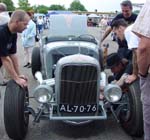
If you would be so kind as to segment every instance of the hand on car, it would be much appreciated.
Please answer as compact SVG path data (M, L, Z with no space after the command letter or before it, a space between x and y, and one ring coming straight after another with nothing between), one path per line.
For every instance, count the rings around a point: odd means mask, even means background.
M27 81L28 81L28 78L24 75L19 75L19 77Z
M15 81L16 83L22 87L22 88L27 87L28 83L27 85L27 79L26 79L22 77L18 77Z
M131 84L129 83L131 83L137 79L137 76L134 74L130 75L127 75L129 76L125 79L125 83Z

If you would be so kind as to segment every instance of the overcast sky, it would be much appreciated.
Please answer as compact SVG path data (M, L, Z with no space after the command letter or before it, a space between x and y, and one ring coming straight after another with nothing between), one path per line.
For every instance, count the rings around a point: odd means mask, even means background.
M96 8L98 11L99 12L111 12L111 11L113 12L117 10L118 11L120 11L120 3L124 0L80 0L80 1L85 7L88 11L95 11ZM70 4L74 1L72 0L28 0L31 5L44 5L49 6L53 4L65 5L64 6L66 7L64 8L69 8ZM147 0L131 0L133 4L134 3L143 3ZM15 6L17 6L18 0L11 0L14 2Z

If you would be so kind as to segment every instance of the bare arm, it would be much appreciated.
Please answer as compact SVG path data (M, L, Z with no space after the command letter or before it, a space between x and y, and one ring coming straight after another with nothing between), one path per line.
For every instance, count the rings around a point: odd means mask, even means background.
M9 56L5 57L1 57L1 58L3 65L10 75L12 79L16 80L18 77L18 75L15 70L12 62Z
M145 74L149 71L148 70L150 63L150 39L146 37L142 36L140 40L139 45L137 51L137 64L138 62L139 73L143 75L147 75Z
M102 38L101 37L101 42L103 42L108 35L109 35L112 30L113 29L109 26L108 26Z
M13 63L11 59L8 55L7 57L1 57L2 62L5 68L8 72L13 80L17 82L16 83L20 85L22 87L26 87L27 85L27 80L22 78L22 76L21 78L15 70L15 66L13 65L14 61Z
M19 69L19 65L17 55L15 54L11 55L10 56L10 57L12 61L14 68L17 74L20 75Z
M127 75L129 76L125 79L125 82L129 84L136 80L138 76L138 70L137 57L137 49L134 49L133 51L132 60L133 70L131 75Z
M132 57L133 69L133 74L136 76L138 76L138 70L137 57L137 49L134 49L133 52L133 57L132 55L133 59Z

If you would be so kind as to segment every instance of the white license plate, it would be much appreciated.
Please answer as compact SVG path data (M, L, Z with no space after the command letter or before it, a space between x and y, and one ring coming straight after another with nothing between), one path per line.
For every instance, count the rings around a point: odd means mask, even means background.
M59 110L60 112L69 113L90 113L98 111L97 110L97 105L96 104L88 105L72 105L64 104L60 104L59 106Z

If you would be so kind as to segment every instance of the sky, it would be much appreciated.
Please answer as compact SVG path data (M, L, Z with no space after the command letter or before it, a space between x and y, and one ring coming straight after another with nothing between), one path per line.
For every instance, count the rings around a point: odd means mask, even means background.
M84 5L84 6L87 10L92 12L93 10L94 12L96 8L98 12L111 12L120 11L120 3L124 0L80 0L80 3ZM66 7L64 8L69 8L70 4L74 1L73 0L28 0L31 5L31 6L36 5L44 5L49 6L53 4L56 4L63 5ZM133 4L134 3L143 3L147 0L131 0ZM14 2L15 6L17 6L18 0L11 0ZM36 2L38 1L38 3Z

